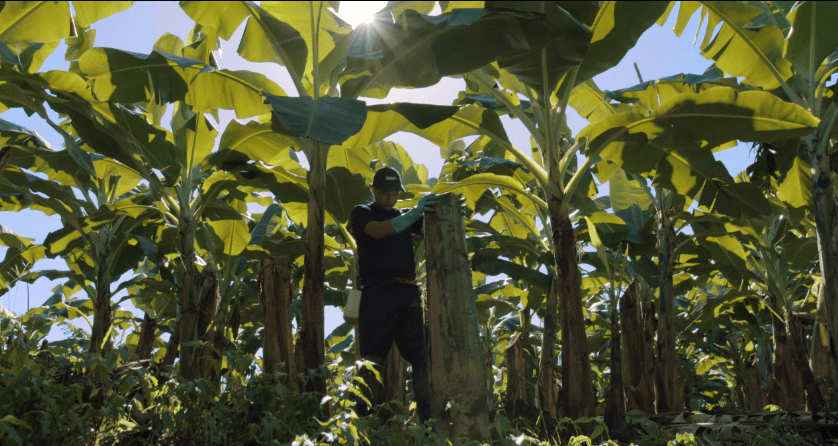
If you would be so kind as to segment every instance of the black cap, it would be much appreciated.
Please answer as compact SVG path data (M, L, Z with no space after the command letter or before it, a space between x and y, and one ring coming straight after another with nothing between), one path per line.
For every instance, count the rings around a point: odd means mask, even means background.
M406 191L402 184L400 173L396 169L389 167L384 167L376 172L370 185L375 187L382 192L386 193L398 191Z

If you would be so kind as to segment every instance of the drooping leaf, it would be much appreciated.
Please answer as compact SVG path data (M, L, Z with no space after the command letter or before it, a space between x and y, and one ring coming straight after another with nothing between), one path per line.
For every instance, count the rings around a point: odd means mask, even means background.
M196 22L202 25L215 28L218 32L218 36L225 40L229 40L234 32L250 13L245 2L239 1L182 1L178 4L188 16Z
M448 13L433 17L422 15L412 10L404 11L395 24L381 16L370 24L358 27L352 34L353 41L348 54L347 65L341 77L341 94L345 97L367 97L384 98L392 87L407 87L420 88L434 85L444 76L463 74L486 65L502 56L542 46L546 31L540 19L509 13L493 13L480 9L456 9Z
M153 96L156 100L164 102L174 102L184 99L192 79L205 65L201 62L174 55L154 51L147 55L128 52L110 48L92 48L84 53L79 60L79 67L92 82L94 94L98 100L125 103L148 101ZM186 68L191 68L191 74Z
M549 289L552 279L548 275L536 270L534 270L494 256L480 254L472 256L471 261L472 269L494 276L504 274L513 279L525 282L545 292Z
M588 80L576 86L572 91L568 104L572 107L584 118L590 123L595 123L607 116L619 113L631 111L632 106L621 103L612 103L610 98L606 98L606 93L599 89L593 80Z
M486 190L496 188L500 189L504 193L514 193L520 202L526 202L529 208L524 207L524 210L529 212L534 215L538 212L537 207L546 212L546 205L542 200L526 191L527 186L515 178L508 176L497 175L492 173L481 173L466 178L455 183L437 183L434 188L435 193L453 192L462 194L466 199L467 203L470 208L474 208L476 202L483 194Z
M221 137L218 150L210 156L209 164L221 167L245 164L251 161L261 161L267 164L284 166L287 170L293 170L299 166L293 147L297 144L293 139L273 130L271 124L250 121L243 125L232 119Z
M640 105L647 111L653 110L680 94L689 93L699 93L712 88L723 87L733 88L740 92L751 88L739 85L736 78L730 77L726 78L717 76L686 74L678 74L651 81L646 82L624 89L606 92L605 99L614 99L620 102Z
M750 26L753 20L768 12L755 5L741 2L704 1L699 4L688 2L681 5L690 4L691 8L680 13L676 27L676 35L680 35L692 15L700 6L701 14L707 16L707 26L701 46L701 54L708 59L713 60L718 67L726 73L746 78L750 83L766 90L771 90L781 87L778 79L787 80L792 76L792 64L783 57L784 36L782 31L774 24L755 27ZM716 34L716 28L720 22L722 26Z
M351 26L341 20L329 9L329 2L317 1L298 1L294 2L280 1L268 1L260 3L262 9L276 19L290 26L298 32L308 49L307 56L303 70L298 71L300 77L311 77L314 64L313 40L317 35L318 41L318 62L323 61L336 47L336 40L351 31ZM326 80L325 75L330 74L326 71L321 74L321 82ZM256 39L250 45L258 45ZM318 27L313 30L312 26Z
M316 99L309 97L286 97L267 94L267 103L271 106L274 116L286 127L296 135L309 138L332 145L338 145L360 131L364 124L367 113L366 104L362 101L352 99L332 97L323 97Z
M448 119L425 129L420 129L412 125L405 126L403 130L420 136L430 141L441 148L448 148L451 142L464 137L477 134L486 135L503 142L510 142L505 130L497 113L489 109L485 109L474 105L469 105L461 109Z
M250 240L249 244L258 246L266 235L270 236L274 233L279 225L283 224L283 209L275 203L271 203L265 211L259 221L250 234Z
M28 146L40 147L52 149L54 148L36 132L25 128L4 120L0 119L0 145L7 146L7 145Z
M761 193L749 184L735 184L723 166L713 159L711 149L730 140L749 141L769 141L778 139L799 137L809 133L818 126L818 120L804 109L784 101L769 93L756 91L739 93L732 89L722 87L711 89L698 94L682 94L662 105L647 116L628 113L613 115L585 128L579 136L589 138L589 154L598 155L632 173L654 176L655 184L688 196L694 196L703 186L702 205L716 206L719 212L737 216L742 212L760 214L766 211L767 203Z
M354 173L343 167L331 167L326 173L326 209L333 218L339 223L346 223L349 219L353 208L357 205L363 203L370 195L368 183L363 176Z
M250 62L273 62L285 66L291 74L292 79L301 79L306 71L306 67L310 52L300 31L275 17L271 13L252 3L246 2L247 8L250 13L243 36L237 51L239 55ZM302 5L297 4L298 8Z
M635 180L630 180L626 177L625 172L620 169L609 181L611 205L614 213L619 217L635 232L639 231L646 221L652 214L649 210L652 205L651 200L648 195Z
M541 16L543 25L547 29L538 29L541 38L546 39L519 51L502 56L498 60L498 65L513 75L540 95L545 91L543 67L547 72L546 90L552 92L562 77L574 67L579 65L583 62L593 35L592 27L600 7L596 2L517 2L493 1L486 4L488 10L503 10L519 13L535 13ZM546 57L546 68L542 63L542 56Z
M777 193L777 197L792 208L802 208L807 210L811 210L813 206L813 189L811 167L806 160L796 157L793 166L787 173Z
M207 66L190 80L189 90L186 95L185 100L196 110L226 109L235 111L237 118L241 119L263 115L270 112L270 107L265 103L262 92L278 96L285 96L283 89L262 74L245 71L233 71Z
M389 111L393 111L399 114L416 127L420 129L425 129L433 125L443 121L454 115L461 108L456 106L443 106L427 104L403 103L393 103L391 104L383 104L368 106L368 111L383 113Z
M44 61L57 47L60 41L56 40L51 42L44 43L38 42L24 42L0 43L0 61L6 62L16 66L24 73L32 73L37 72L42 65Z
M250 242L251 238L246 222L241 219L236 219L232 220L226 219L210 221L206 222L212 229L214 236L222 244L216 248L222 253L229 256L236 256L240 254Z

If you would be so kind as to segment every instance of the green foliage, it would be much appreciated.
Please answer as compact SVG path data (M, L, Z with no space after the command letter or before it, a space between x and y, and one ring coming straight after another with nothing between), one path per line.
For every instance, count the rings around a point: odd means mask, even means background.
M577 232L580 294L592 379L602 409L608 390L614 300L631 277L638 279L643 304L653 309L660 301L658 223L669 216L676 234L672 250L679 380L690 387L687 404L695 411L739 403L747 356L756 355L763 380L773 374L773 318L813 312L827 272L818 272L818 238L813 153L829 153L836 113L834 86L825 85L838 68L835 5L821 2L680 2L674 32L680 36L693 15L700 15L700 52L714 63L704 74L678 74L606 92L591 80L619 63L648 28L667 19L676 2L439 2L441 15L429 16L436 2L390 2L372 23L353 29L337 17L338 2L187 2L180 6L196 25L187 39L164 33L147 55L95 46L95 22L132 6L128 2L42 2L0 2L0 113L15 107L48 123L63 139L63 149L18 124L0 120L0 144L14 151L0 179L0 210L30 209L61 217L63 226L39 244L0 225L0 244L8 249L0 267L0 295L16 284L45 278L62 281L39 306L18 317L0 307L0 440L5 444L86 443L95 444L480 444L475 438L443 439L439 424L417 424L406 404L394 403L386 419L359 416L353 411L363 385L357 378L351 328L344 324L325 339L327 366L297 377L263 376L259 370L264 320L259 304L258 264L265 258L284 255L292 260L294 290L301 290L306 237L323 225L324 304L344 306L356 243L346 227L353 206L368 200L373 172L384 165L400 170L408 191L400 206L411 206L425 192L462 194L478 324L498 409L507 391L506 349L512 336L523 336L527 403L538 402L538 368L542 353L562 339L544 339L556 274L551 218L567 215ZM617 444L598 419L508 418L502 406L493 414L493 444ZM218 381L179 379L185 360L164 365L188 303L198 303L197 277L211 273L218 279L218 299L210 329L182 342L183 351L202 351ZM633 439L637 444L686 445L734 440L743 444L796 443L781 423L766 431L723 429L676 433L668 422L647 422ZM220 68L214 52L246 21L238 52L245 60L282 65L294 82L295 98L262 74ZM384 98L393 88L420 88L437 84L444 77L462 78L466 87L446 106L405 103L366 105L358 97ZM412 132L438 146L444 166L438 179L387 138L399 131ZM714 155L742 141L755 142L754 164L744 174L729 173ZM120 290L155 323L150 350L140 357L140 320L110 300ZM532 139L530 148L515 148L507 134L507 118L518 119ZM64 38L68 71L37 72ZM590 123L577 136L566 126L568 104ZM330 383L325 396L300 392L302 383L323 376ZM63 257L68 271L37 270L36 263L43 258ZM90 355L95 332L114 344L113 350ZM307 212L310 192L322 193L324 214ZM221 108L237 116L223 131L214 126ZM303 293L296 291L290 309L300 326ZM67 338L37 346L56 327ZM424 280L423 249L417 249L418 279ZM610 193L601 197L597 185L607 183ZM300 151L313 168L302 168Z

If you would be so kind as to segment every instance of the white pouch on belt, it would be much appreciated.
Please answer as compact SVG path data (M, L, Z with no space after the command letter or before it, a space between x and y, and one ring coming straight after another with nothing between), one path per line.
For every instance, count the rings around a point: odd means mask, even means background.
M344 320L349 323L356 325L359 323L359 316L362 293L361 290L351 289L344 310Z

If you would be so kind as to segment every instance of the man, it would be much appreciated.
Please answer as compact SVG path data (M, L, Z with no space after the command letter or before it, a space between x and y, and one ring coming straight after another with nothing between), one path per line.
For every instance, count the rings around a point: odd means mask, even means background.
M394 340L403 358L412 364L414 395L420 420L429 419L428 379L425 373L425 349L420 287L415 282L415 265L412 236L423 234L423 212L432 212L437 199L435 193L424 196L413 209L399 209L394 207L401 193L404 189L399 172L392 168L386 167L377 171L369 188L375 200L369 205L358 205L352 211L350 227L358 246L359 287L362 292L358 331L361 358L371 361L380 370ZM374 376L365 370L360 374L375 395L380 391L380 386ZM362 405L359 409L363 413L370 409Z

